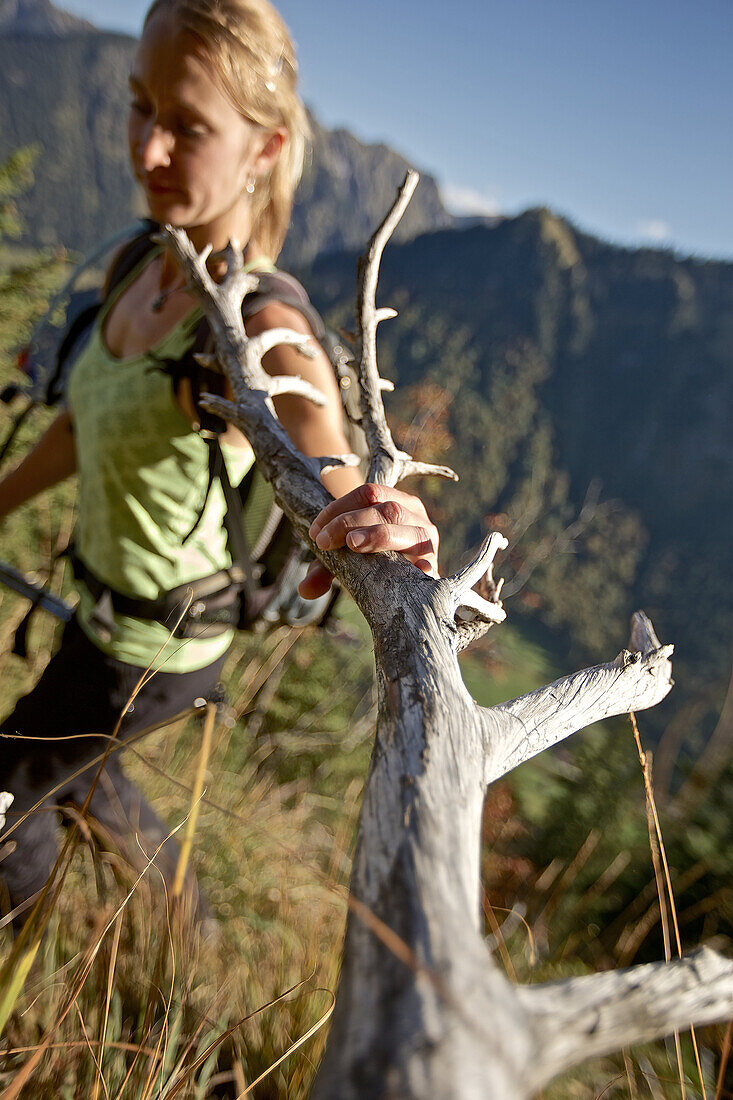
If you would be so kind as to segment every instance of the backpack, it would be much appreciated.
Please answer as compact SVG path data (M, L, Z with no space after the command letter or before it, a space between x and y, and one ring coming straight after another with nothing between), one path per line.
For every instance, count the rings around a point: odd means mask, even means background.
M196 530L214 483L221 484L226 506L224 522L232 567L179 587L153 600L132 598L108 587L91 572L70 546L67 550L76 578L84 583L96 601L91 623L103 641L111 639L114 613L173 624L179 618L182 607L190 600L188 611L174 631L175 638L210 637L232 628L260 632L280 625L303 626L313 623L324 625L333 610L339 592L330 592L316 600L305 600L296 592L313 559L297 538L289 522L275 502L273 490L254 464L238 486L231 483L219 439L227 424L198 406L202 393L223 394L223 373L199 365L195 356L213 349L208 324L204 317L199 324L192 345L181 360L158 361L158 367L170 376L174 391L187 379L198 416L198 429L208 446L208 487L199 514L184 541ZM52 405L62 401L70 369L88 340L99 310L110 295L154 247L151 237L160 227L147 221L144 229L121 248L109 272L102 293L86 291L72 293L66 313L66 324L53 360L41 383L35 380L37 402ZM352 402L358 385L349 352L340 338L327 329L298 280L278 270L260 275L259 287L244 299L242 311L245 320L274 300L284 303L302 312L338 376L341 394ZM361 455L365 454L363 434L344 410L344 426L351 448Z

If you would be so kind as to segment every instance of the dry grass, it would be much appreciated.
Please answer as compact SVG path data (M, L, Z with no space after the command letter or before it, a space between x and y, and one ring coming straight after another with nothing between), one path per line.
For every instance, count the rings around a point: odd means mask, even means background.
M345 915L345 887L362 783L354 773L343 798L340 788L328 795L323 779L329 710L324 707L318 720L303 715L301 734L318 764L315 777L286 777L293 733L259 725L259 737L248 738L246 717L233 726L209 723L209 743L203 745L201 720L155 732L128 752L128 767L172 825L190 825L193 806L199 813L189 853L217 920L196 926L183 906L168 898L153 865L142 873L113 852L104 855L84 845L74 857L5 1034L0 1076L1 1100L27 1100L204 1097L306 1098L321 1053L337 977L339 948ZM544 1100L591 1100L602 1097L679 1097L682 1091L674 1048L659 1044L589 1064L545 1090ZM535 948L534 933L549 921L594 848L591 834L571 861L543 876L546 899L532 928L519 914L485 907L497 955L511 974L534 982L572 969L564 945L542 958ZM248 716L257 716L257 697L278 652L277 669L285 681L299 648L273 636L257 657L248 652L232 659L231 677ZM702 1097L690 1040L681 1039L680 1060L687 1097ZM711 1094L716 1094L710 1051L724 1039L707 1032L700 1063ZM368 747L368 726L364 723L362 751Z
M201 721L184 722L149 735L125 750L126 767L171 827L189 831L185 849L214 917L203 926L193 924L182 903L167 897L154 866L143 872L117 852L100 853L84 841L59 877L62 889L48 912L48 927L25 947L26 974L15 968L14 1007L0 1047L0 1100L96 1100L210 1097L305 1100L320 1057L337 977L350 858L374 720L367 646L279 631L264 641L249 641L232 656L226 674L236 720L211 725L204 745ZM486 903L487 931L501 964L521 981L537 981L585 969L577 953L588 937L584 917L628 869L629 853L618 851L578 899L574 885L596 852L597 832L592 829L569 860L556 859L535 874L536 915L528 918L514 904L514 887L532 871L509 855L520 826L510 803L501 807L492 839L493 858L504 862L499 892ZM680 1038L679 1064L673 1045L658 1044L586 1065L546 1089L543 1100L593 1100L597 1097L677 1097L702 1098L701 1075L709 1097L727 1096L712 1053L726 1049L724 1027L701 1035L699 1073L689 1038ZM691 867L674 883L672 870L662 862L660 838L650 809L659 867L617 928L618 955L628 964L668 910L671 887L691 884L703 869ZM48 619L35 627L32 667L6 666L5 699L28 686L53 648L53 629ZM22 610L9 600L0 611L0 633L7 639ZM0 981L9 978L12 946L0 932Z
M126 751L127 767L172 826L190 828L183 856L198 865L199 881L214 916L202 926L193 923L181 902L167 896L153 864L142 874L117 852L103 854L83 844L57 878L60 891L48 910L46 931L39 927L18 959L7 939L0 954L5 978L15 975L14 1008L4 1037L0 1076L3 1097L110 1097L305 1096L321 1052L325 1024L332 1007L344 918L347 874L369 740L368 700L364 701L364 657L359 647L323 641L337 653L343 691L331 692L330 705L301 723L298 768L289 757L292 734L260 720L252 734L259 696L274 674L310 674L320 644L306 637L297 656L296 640L284 632L233 657L229 668L230 692L241 718L236 722L208 723L206 752L197 752L203 733L199 719L151 734ZM323 771L323 750L340 742L346 751L334 774L347 779L345 790L325 776L292 774L307 761L309 770ZM355 710L360 737L343 735L344 718ZM323 674L331 677L332 652Z

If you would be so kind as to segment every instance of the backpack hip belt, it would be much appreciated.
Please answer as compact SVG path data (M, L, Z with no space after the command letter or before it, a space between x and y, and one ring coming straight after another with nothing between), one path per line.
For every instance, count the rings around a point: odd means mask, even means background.
M181 639L194 638L207 639L237 628L240 616L241 595L245 580L236 566L187 583L164 592L155 600L128 596L102 582L70 548L68 552L75 579L83 583L95 601L95 608L89 622L102 641L109 642L114 634L114 614L159 622L172 628L173 637Z

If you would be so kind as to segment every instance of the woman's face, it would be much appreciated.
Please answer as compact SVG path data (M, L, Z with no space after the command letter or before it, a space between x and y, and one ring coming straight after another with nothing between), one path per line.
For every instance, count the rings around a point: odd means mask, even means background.
M196 40L176 27L169 17L155 18L143 34L130 76L131 100L128 131L130 156L135 176L144 188L151 217L157 221L191 229L209 230L198 234L219 248L234 236L246 241L250 232L248 182L270 166L280 150L281 140L245 119L214 82L201 55L196 52Z

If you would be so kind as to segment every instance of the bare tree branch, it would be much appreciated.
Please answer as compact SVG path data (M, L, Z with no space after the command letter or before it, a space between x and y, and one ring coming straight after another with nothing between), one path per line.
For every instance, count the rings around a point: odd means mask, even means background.
M264 420L269 428L277 434L293 456L300 455L276 420L272 399L283 394L296 394L322 407L326 402L324 395L312 384L294 376L270 376L261 365L264 355L278 345L295 346L305 357L312 358L314 351L312 338L283 328L273 329L252 338L247 337L242 316L242 303L244 296L258 288L258 276L243 273L243 254L232 244L224 252L228 270L219 284L211 276L206 266L206 261L211 251L209 245L199 254L183 230L167 226L160 238L168 244L181 267L186 271L190 287L199 294L216 344L218 358L232 387L234 403L224 403L210 395L202 399L202 405L211 411L225 416L247 433L253 418L259 422ZM266 418L261 408L264 403L271 416ZM199 361L209 365L208 357L200 356Z
M486 772L487 785L520 764L578 731L605 718L654 706L668 694L673 684L670 659L674 646L660 646L649 621L641 611L632 618L631 650L625 650L611 663L586 669L484 712L487 720L487 738L495 737L496 722L500 722L503 738L501 760L493 760L493 769ZM507 736L509 723L513 723L511 737ZM658 648L648 648L654 641ZM487 764L491 761L492 753L487 758Z
M395 486L406 477L419 474L431 474L457 481L457 475L447 467L415 462L412 457L396 447L386 420L381 392L392 387L380 377L377 362L376 336L379 323L398 316L394 309L376 307L376 292L381 258L386 244L401 219L419 180L418 172L409 171L396 201L381 225L376 231L358 265L357 328L356 337L359 385L361 390L361 424L366 436L371 456L371 463L368 480L374 483Z
M488 535L474 559L458 573L448 579L451 590L460 597L464 596L468 591L490 574L497 552L508 547L508 540L499 533L495 532Z
M493 564L497 551L508 546L507 540L500 534L495 532L487 537L474 560L458 573L441 582L453 603L456 628L455 644L457 653L485 634L493 625L504 621L506 614L499 599L502 583L495 584L493 577ZM473 588L480 584L489 596L488 600Z
M733 963L708 949L702 949L682 959L667 963L662 962L518 989L519 1000L528 1012L537 1041L537 1056L529 1069L531 1090L540 1089L555 1076L582 1061L601 1056L628 1046L658 1039L689 1027L691 1019L701 1027L733 1016Z

